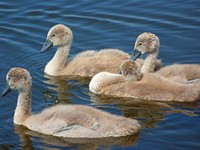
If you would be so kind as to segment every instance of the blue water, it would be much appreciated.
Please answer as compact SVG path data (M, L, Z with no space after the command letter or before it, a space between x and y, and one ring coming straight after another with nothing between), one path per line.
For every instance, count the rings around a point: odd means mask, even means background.
M116 149L121 150L138 149L136 150L145 149L165 150L174 149L179 150L200 149L200 103L190 104L175 104L159 103L145 104L141 102L134 102L126 99L98 97L90 93L88 89L88 79L82 80L72 80L64 78L50 78L43 73L44 67L54 54L56 49L40 54L40 50L46 37L48 30L54 25L60 23L64 24L72 29L74 36L73 46L70 52L71 56L88 49L119 48L131 54L136 37L143 32L153 32L159 36L161 43L161 48L159 56L165 65L176 63L195 63L200 64L200 47L199 43L200 37L200 1L194 0L186 1L176 0L160 1L138 0L109 0L105 1L99 0L94 1L90 0L75 0L42 1L38 0L32 1L20 1L2 0L0 3L0 62L1 66L0 71L0 82L2 91L5 83L5 76L7 72L11 67L18 66L26 68L30 71L33 81L33 91L32 112L38 112L47 107L59 103L66 103L89 105L111 113L126 116L126 117L138 119L142 125L142 129L140 135L136 137L125 139L121 138L109 141L103 140L92 140L88 142L83 142L74 140L62 141L53 137L49 137L35 133L23 127L14 125L13 122L13 114L16 106L17 92L13 92L4 98L0 98L0 149L4 150L13 149L47 149L51 150L60 149Z

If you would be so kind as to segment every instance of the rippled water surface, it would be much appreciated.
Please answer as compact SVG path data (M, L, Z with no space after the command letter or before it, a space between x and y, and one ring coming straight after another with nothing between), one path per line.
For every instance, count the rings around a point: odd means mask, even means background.
M117 48L124 50L126 52L131 53L136 37L141 33L146 31L155 33L159 36L161 43L161 50L159 56L163 61L165 65L176 63L195 63L200 64L200 2L196 0L185 1L177 0L159 1L139 0L132 1L130 0L109 0L105 1L99 0L94 1L90 0L43 1L36 0L32 2L26 1L20 1L2 0L0 3L0 33L1 57L0 62L1 66L0 71L1 91L5 83L5 76L7 72L11 67L18 66L26 68L30 71L33 81L32 112L38 112L45 108L58 103L66 103L89 105L111 113L138 119L142 125L142 129L140 135L133 137L84 141L71 139L64 140L35 133L23 127L14 125L13 120L14 110L16 106L17 92L13 92L0 100L0 149L4 150L11 149L88 149L157 149L161 150L178 149L200 149L200 112L199 102L194 104L180 104L152 103L148 104L137 101L115 98L109 98L101 96L96 96L88 91L88 79L81 79L51 78L43 74L44 67L54 54L55 48L45 53L39 53L49 28L58 23L64 24L68 26L72 29L74 36L73 46L70 52L70 57L80 52L88 49Z

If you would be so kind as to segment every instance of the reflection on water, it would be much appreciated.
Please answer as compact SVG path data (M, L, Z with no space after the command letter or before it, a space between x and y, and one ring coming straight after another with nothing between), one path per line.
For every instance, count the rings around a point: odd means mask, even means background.
M46 80L44 82L48 84L49 85L48 88L43 91L45 101L47 102L50 101L56 103L61 103L62 101L67 103L71 103L69 98L68 97L69 93L67 89L69 88L69 86L66 81L66 80L63 79L59 77L53 77L46 75L45 76ZM55 92L52 92L53 91ZM58 95L55 95L56 94Z
M45 74L44 76L45 78L44 83L48 84L48 86L44 91L43 89L44 99L48 104L48 102L59 103L73 103L70 101L70 97L72 96L79 97L83 100L84 98L83 94L84 96L85 94L88 99L88 94L80 90L84 89L82 88L85 84L88 88L88 83L90 82L90 78L76 77L76 78L68 76L62 76L56 77L50 76Z
M78 147L77 149L84 150L94 150L100 147L105 146L110 147L114 145L127 146L135 145L137 143L139 135L130 136L115 138L110 138L90 139L78 139L66 138L56 137L45 135L35 132L32 131L23 126L15 125L15 131L19 136L22 143L21 148L24 149L28 148L29 149L34 149L33 144L34 141L36 141L40 143L42 143L41 148L46 149L50 146L56 145L56 147L70 147L70 148L79 146Z
M198 108L198 104L196 102L192 103L167 102L145 101L137 99L125 98L114 98L106 96L98 95L96 95L92 93L90 93L91 98L92 97L91 101L96 104L117 104L118 108L122 111L123 116L130 118L138 119L142 125L142 128L157 128L156 124L164 119L165 115L176 113L180 113L189 116L197 116L196 111L195 113L195 108ZM188 109L194 109L192 110L186 110ZM179 106L178 107L178 108L175 107Z

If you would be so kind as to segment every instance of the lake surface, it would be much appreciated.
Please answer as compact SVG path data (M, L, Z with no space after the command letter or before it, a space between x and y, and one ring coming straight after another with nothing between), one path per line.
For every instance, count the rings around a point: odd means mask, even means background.
M2 92L5 82L5 78L6 74L11 67L18 66L23 67L29 70L32 76L33 84L32 93L33 91L32 112L38 112L45 108L58 103L68 104L68 103L92 106L111 113L121 115L139 120L142 126L140 135L133 137L84 141L71 139L64 141L60 139L49 136L45 136L31 131L21 126L17 126L13 124L13 118L14 110L16 106L17 92L13 92L6 96L0 99L0 150L35 149L39 150L76 149L111 149L124 150L135 149L139 150L148 149L162 150L177 149L186 150L190 149L195 150L200 149L200 103L188 104L151 103L149 104L128 99L110 98L95 95L89 92L88 87L88 79L75 80L63 78L51 78L42 73L47 62L51 59L55 52L56 48L44 53L39 52L46 38L46 34L51 27L56 24L61 23L66 25L72 29L74 36L73 46L70 52L70 58L78 53L88 49L116 48L121 49L128 53L132 52L133 47L136 37L143 32L153 32L159 36L161 43L161 50L159 56L165 65L176 63L195 63L200 64L200 1L195 0L185 1L177 0L159 1L137 0L133 1L109 0L105 1L99 0L94 1L90 0L75 0L42 1L38 0L32 1L20 1L2 0L0 3L0 43L1 47L0 58L0 83Z

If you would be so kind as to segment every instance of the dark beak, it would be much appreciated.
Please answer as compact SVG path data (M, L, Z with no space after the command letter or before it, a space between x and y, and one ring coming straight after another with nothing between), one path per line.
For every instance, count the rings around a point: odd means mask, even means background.
M136 49L135 48L131 57L131 59L135 61L138 57L140 57L142 53L138 50Z
M51 47L53 46L53 44L50 40L46 40L41 50L41 52L43 52L47 50Z
M4 96L8 94L8 93L12 91L9 86L10 85L6 84L4 89L2 93L2 96Z

